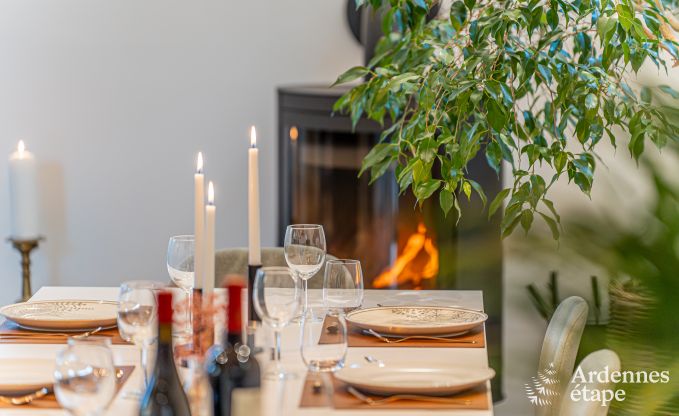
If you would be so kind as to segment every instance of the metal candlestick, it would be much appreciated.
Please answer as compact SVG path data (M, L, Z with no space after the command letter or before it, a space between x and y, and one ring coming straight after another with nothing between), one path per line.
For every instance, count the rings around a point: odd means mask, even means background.
M249 348L256 353L260 352L261 348L255 346L255 335L257 328L261 325L261 321L254 308L253 294L254 284L257 272L261 267L261 265L248 265L248 283L247 292L248 312L246 332L246 342Z
M27 301L32 296L31 283L31 274L30 265L31 267L30 255L33 250L38 247L40 241L45 239L41 237L34 239L16 239L11 237L6 240L12 243L13 247L18 250L21 254L22 278L22 301Z

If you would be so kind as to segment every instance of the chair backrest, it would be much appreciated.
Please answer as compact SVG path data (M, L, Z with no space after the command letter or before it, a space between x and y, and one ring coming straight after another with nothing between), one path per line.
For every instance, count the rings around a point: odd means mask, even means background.
M609 373L620 371L621 365L619 357L614 351L606 349L602 349L589 354L582 361L572 376L579 376L575 378L572 377L562 398L559 416L606 416L608 412L610 402L603 404L602 402L596 401L586 401L577 395L577 391L582 392L584 387L590 391L594 390L612 390L615 384L608 382L601 383L596 378L590 384L589 379L589 373L592 372L599 374L607 370ZM571 393L576 391L575 400L571 399ZM582 374L587 380L583 383L580 377Z
M575 361L581 338L588 316L588 306L585 300L577 296L572 296L562 301L557 308L551 318L543 341L538 370L543 372L549 368L555 371L555 377L560 383L560 392L553 398L551 406L537 407L536 416L557 416L559 411L561 398L574 369Z
M248 270L248 248L229 248L218 250L215 254L215 287L219 286L224 276L230 274L237 274L247 276ZM262 266L287 266L283 247L269 247L267 248L262 248ZM323 284L324 265L319 272L308 281L309 288L322 288ZM326 260L335 259L334 255L326 254Z

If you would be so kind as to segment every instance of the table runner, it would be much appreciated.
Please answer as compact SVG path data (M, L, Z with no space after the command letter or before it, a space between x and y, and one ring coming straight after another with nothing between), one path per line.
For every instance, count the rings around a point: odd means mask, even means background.
M433 410L454 409L487 410L490 402L490 393L485 384L452 396L438 396L454 398L461 401L468 400L469 404L454 404L408 400L400 400L381 405L370 405L356 398L347 391L347 384L329 375L332 380L333 393L331 399L323 389L320 393L313 393L313 382L319 376L312 374L308 374L305 381L300 400L300 407L326 407L331 403L332 407L336 409L399 409L420 409ZM380 396L365 394L370 397L377 400L383 397Z
M18 343L31 344L66 344L68 336L54 336L52 332L33 331L22 328L10 321L7 320L0 325L0 344ZM114 328L102 330L93 335L100 336L110 337L112 344L130 344L121 338L117 327ZM6 336L16 335L21 336L16 338ZM81 332L74 332L73 335L79 334ZM54 331L54 333L59 333L59 331Z
M0 409L6 408L21 409L60 409L61 407L56 398L53 392L52 392L47 395L39 399L37 399L28 404L22 405L13 405L2 402L0 402ZM114 395L114 399L122 388L122 387L129 378L135 367L136 366L115 366L116 370L122 370L122 376L116 380L116 389Z
M439 348L485 348L485 325L481 325L468 333L454 338L461 341L477 341L474 343L460 343L421 339L416 339L395 343L387 343L371 335L364 334L361 329L347 322L348 334L348 347L416 347ZM327 316L323 323L323 329L319 340L319 344L336 343L337 335L329 332L326 327L330 324Z

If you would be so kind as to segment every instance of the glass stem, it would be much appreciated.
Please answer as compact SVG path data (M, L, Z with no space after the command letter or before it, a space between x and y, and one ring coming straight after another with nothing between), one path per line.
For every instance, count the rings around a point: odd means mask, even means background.
M278 329L275 332L275 353L274 358L276 366L276 368L280 368L281 350L281 333Z
M304 302L304 310L303 310L305 317L308 309L308 279L303 279Z
M140 347L140 361L141 369L143 374L144 382L144 390L148 385L149 378L148 371L148 349L147 344L143 342Z

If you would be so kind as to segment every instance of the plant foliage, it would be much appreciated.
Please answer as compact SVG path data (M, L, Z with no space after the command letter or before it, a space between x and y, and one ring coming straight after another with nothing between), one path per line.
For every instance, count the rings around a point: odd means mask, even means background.
M335 103L335 110L350 112L354 126L363 115L386 125L379 143L365 157L361 173L369 170L373 180L393 167L402 193L410 189L420 203L436 194L445 213L458 206L458 197L476 194L486 203L486 196L481 186L468 174L467 165L480 151L498 175L503 161L512 167L513 184L494 196L487 209L490 217L508 200L501 224L503 237L509 235L519 224L527 231L537 216L547 223L555 239L559 238L560 218L547 195L551 186L563 175L589 196L596 166L596 146L605 137L616 145L615 127L631 133L628 147L633 157L638 158L649 140L659 147L679 136L679 127L670 124L647 90L633 91L627 80L648 60L664 70L669 59L679 60L679 47L673 31L679 24L660 2L624 0L454 0L446 17L430 20L426 19L434 0L357 0L358 7L368 6L381 11L383 36L369 65L351 68L337 79L338 84L365 77L365 81L353 87ZM660 88L667 95L679 96L671 87Z

